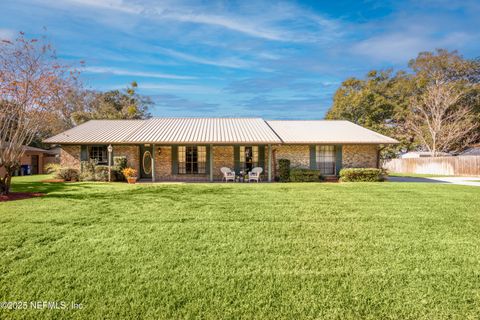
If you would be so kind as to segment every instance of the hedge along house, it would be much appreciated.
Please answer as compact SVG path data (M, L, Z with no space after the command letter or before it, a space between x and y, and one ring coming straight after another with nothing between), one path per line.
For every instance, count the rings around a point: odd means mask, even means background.
M82 160L94 159L100 164L108 164L108 144L113 146L112 156L125 156L129 167L137 168L139 178L155 181L170 181L180 180L213 181L222 179L221 167L233 168L237 174L242 170L247 171L257 166L264 168L264 180L272 181L280 159L290 159L292 167L318 169L324 176L334 176L344 167L379 167L379 151L382 145L399 143L393 139L346 121L309 120L303 121L266 121L260 118L154 118L145 120L92 120L48 139L44 142L61 145L61 165L79 169Z

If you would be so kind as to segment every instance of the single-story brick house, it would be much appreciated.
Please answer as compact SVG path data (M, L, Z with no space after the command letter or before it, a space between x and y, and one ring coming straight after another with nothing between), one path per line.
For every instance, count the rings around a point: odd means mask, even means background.
M350 167L379 167L379 151L383 145L399 143L395 140L347 121L311 120L303 120L267 121L260 118L154 118L145 120L92 120L48 139L44 142L61 145L61 165L80 169L80 162L92 158L103 164L108 162L108 146L113 145L112 156L126 156L129 166L136 168L140 179L150 179L154 181L188 180L213 181L222 179L221 167L229 167L237 172L258 166L264 168L264 180L272 181L278 164L278 159L290 159L292 167L319 169L324 176L337 175L341 168Z
M45 164L49 163L56 162L55 154L54 151L28 146L24 146L24 153L20 160L20 166L28 165L30 168L30 174L40 174L45 173L43 169ZM5 173L5 168L1 167L0 170L0 176L3 176ZM23 173L20 168L13 175L22 175Z

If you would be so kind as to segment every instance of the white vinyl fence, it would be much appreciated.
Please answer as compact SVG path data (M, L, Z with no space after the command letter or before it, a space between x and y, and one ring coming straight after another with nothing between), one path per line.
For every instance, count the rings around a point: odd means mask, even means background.
M418 158L396 159L388 160L383 163L383 167L391 172L404 173L430 174L443 175L475 176L480 176L480 156L454 156L450 157L432 157Z

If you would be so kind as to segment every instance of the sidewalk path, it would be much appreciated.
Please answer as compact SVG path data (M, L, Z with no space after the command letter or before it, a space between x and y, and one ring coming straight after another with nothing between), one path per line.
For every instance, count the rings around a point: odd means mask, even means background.
M417 182L434 183L455 184L460 185L475 186L480 187L480 177L422 177L397 177L391 176L393 177L388 177L388 181L395 182Z

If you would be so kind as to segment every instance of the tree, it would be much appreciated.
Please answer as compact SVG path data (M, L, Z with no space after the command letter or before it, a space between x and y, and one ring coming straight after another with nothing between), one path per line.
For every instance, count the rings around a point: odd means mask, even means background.
M449 119L456 110L457 121L467 121L464 128L468 128L471 117L478 122L480 118L480 59L465 59L455 51L451 52L440 49L435 52L423 52L409 62L410 72L398 72L394 75L391 70L369 72L364 79L350 78L344 81L334 96L333 104L326 116L327 119L346 119L376 131L393 137L401 142L398 146L386 148L382 153L383 157L390 157L401 151L407 151L415 149L430 149L426 142L429 138L420 136L418 128L414 129L412 123L419 123L418 112L425 95L432 95L435 87L440 84L454 83L455 93L460 95L455 100L455 106L449 106L446 112L450 115L445 119ZM447 144L450 151L457 151L468 146L468 143L480 142L479 134L480 128L473 128L471 135L456 139L454 144ZM458 117L465 109L468 105L468 116ZM444 91L453 95L452 88L446 87ZM442 123L442 128L446 128L444 119ZM476 141L471 140L472 135L476 137ZM422 129L424 133L430 130Z
M407 122L407 128L411 129L422 144L435 156L440 152L449 152L462 150L467 146L477 139L476 129L478 129L478 124L472 111L472 107L460 103L465 91L454 82L447 82L437 81L429 84L422 95L413 97L411 112Z
M383 134L396 137L401 143L399 146L389 147L383 151L383 157L389 157L396 153L398 149L409 149L413 147L414 139L413 135L408 133L403 130L405 119L405 111L408 107L408 103L412 90L412 83L409 75L404 72L400 72L393 74L392 70L379 71L371 70L364 79L350 78L344 81L341 86L336 92L334 96L333 104L326 116L327 119L345 119Z
M29 40L25 38L24 33L20 33L16 40L12 41L4 40L0 42L0 167L5 168L6 173L0 179L0 194L9 194L12 173L18 168L24 149L24 145L30 144L46 117L65 93L71 88L71 84L77 75L76 71L60 64L57 59L54 51L44 38L40 40L34 39Z
M72 118L75 123L78 124L94 119L143 119L151 117L148 111L153 102L148 97L140 96L136 91L138 86L136 82L132 82L130 86L123 91L115 90L104 92L89 91L85 93L84 100L83 109L77 111L72 114Z

